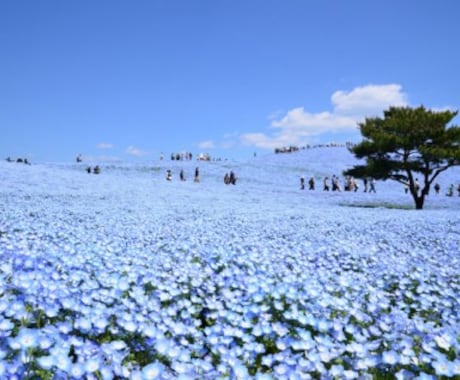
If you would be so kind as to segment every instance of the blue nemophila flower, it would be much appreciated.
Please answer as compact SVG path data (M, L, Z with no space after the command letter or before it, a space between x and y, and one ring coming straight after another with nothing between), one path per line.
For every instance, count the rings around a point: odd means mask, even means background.
M8 365L6 361L0 360L0 377L6 377L7 369L7 365Z
M53 368L56 364L56 357L55 357L51 355L46 355L48 356L40 356L37 360L38 363L40 367L46 370L49 370Z
M435 336L434 339L437 345L442 349L447 351L454 345L456 341L456 337L454 334L450 334L446 332L445 332L440 335Z
M257 373L255 376L255 380L272 380L274 379L271 374L265 373Z
M102 379L103 380L112 380L115 378L113 369L108 365L103 365L99 370L100 375Z
M405 369L402 369L395 373L395 376L396 380L405 380L414 378L414 374L410 371Z
M289 374L290 370L289 366L284 364L280 364L276 366L275 366L273 370L274 373L278 378L286 376Z
M233 375L236 378L234 379L243 380L249 379L250 375L249 377L248 369L242 364L238 363L234 365L232 369Z
M171 365L171 369L177 374L185 379L188 375L188 378L193 378L194 376L193 375L195 371L193 365L190 363L186 363L178 361L174 361Z
M84 368L87 374L88 373L93 373L99 370L101 365L101 358L98 356L94 356L89 358L88 358L84 364Z
M8 317L12 317L19 320L23 319L24 320L28 320L30 316L28 310L27 312L23 301L24 300L17 300L11 303L10 302L8 309L3 313Z
M399 361L399 354L396 352L392 350L388 351L386 351L382 353L382 362L384 363L392 366L397 364Z
M38 341L39 347L43 350L47 350L54 345L55 342L53 334L54 334L54 331L49 331L52 329L46 330L47 329L42 329L39 333Z
M156 379L160 378L160 377L164 371L164 367L161 363L157 362L155 362L143 367L142 372L142 379L145 380L149 380Z
M92 323L90 318L86 317L81 317L75 320L75 327L76 329L82 331L80 332L86 333L90 332L92 328Z
M69 356L64 353L58 355L52 359L54 359L54 365L60 370L64 372L68 372L70 369L72 365L71 358L70 360Z
M10 338L10 343L9 341L10 346L14 349L26 349L38 346L39 340L39 335L38 330L34 329L26 328L22 327L19 331L18 335L14 338Z
M15 326L13 322L11 322L11 320L7 318L3 318L5 319L0 320L0 335L6 336L4 334L9 335L11 331L14 327Z
M132 333L134 333L138 328L137 324L133 320L129 319L125 320L126 319L120 319L119 322L120 326L124 328L127 332Z
M355 342L351 342L350 344L346 345L345 349L352 354L356 355L358 357L362 358L368 356L368 349L366 345L361 343Z
M430 374L429 374L422 372L417 376L413 378L415 379L413 380L436 380L436 377Z
M359 378L359 373L352 370L344 370L342 374L343 378L348 380L355 379Z
M120 350L124 350L127 346L127 344L122 340L113 340L107 345L109 345L111 349L119 351Z
M9 301L8 301L5 299L1 299L0 302L0 313L4 313L9 307Z
M156 350L162 355L166 355L170 349L171 348L171 344L169 340L166 338L161 338L159 339L158 339L155 345Z
M460 375L460 359L454 359L456 360L452 361L453 370L453 374L457 376Z
M85 374L86 371L85 366L83 363L74 363L70 365L70 369L69 372L72 377L76 379L83 378Z
M454 372L454 367L453 362L449 361L445 356L438 356L436 360L432 363L432 365L435 371L435 374L439 376L444 376L449 377L453 376Z
M338 365L334 364L334 366L333 364L329 370L329 373L332 377L337 378L343 378L344 368L342 365Z

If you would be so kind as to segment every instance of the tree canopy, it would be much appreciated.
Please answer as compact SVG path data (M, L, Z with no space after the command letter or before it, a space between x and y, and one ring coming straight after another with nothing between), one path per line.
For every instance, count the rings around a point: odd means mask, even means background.
M357 158L365 158L366 162L364 165L357 165L343 173L358 178L370 177L386 180L394 180L408 186L415 203L416 209L422 209L426 195L429 193L430 187L438 175L453 166L460 165L460 128L456 126L448 126L459 111L433 111L421 106L417 108L403 107L391 107L384 112L384 117L367 118L359 126L364 141L354 146L351 150ZM416 178L417 172L422 177L423 181L419 188Z

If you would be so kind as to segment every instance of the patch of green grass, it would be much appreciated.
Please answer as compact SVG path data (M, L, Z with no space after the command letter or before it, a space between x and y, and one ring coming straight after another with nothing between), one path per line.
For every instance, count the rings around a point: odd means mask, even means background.
M346 207L367 208L379 208L394 209L407 210L411 210L415 209L413 205L401 204L397 204L386 202L378 202L374 203L341 203L338 205Z

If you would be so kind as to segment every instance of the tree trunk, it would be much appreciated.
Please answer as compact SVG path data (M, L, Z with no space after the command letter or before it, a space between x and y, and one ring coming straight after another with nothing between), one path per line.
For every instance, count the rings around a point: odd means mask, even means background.
M424 196L423 194L420 196L415 196L414 198L416 209L419 210L423 209L424 201Z

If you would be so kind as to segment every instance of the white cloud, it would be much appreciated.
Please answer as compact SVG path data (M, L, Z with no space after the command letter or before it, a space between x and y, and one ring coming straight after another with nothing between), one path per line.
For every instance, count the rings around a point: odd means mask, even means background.
M362 87L358 87L349 92L341 91L337 91L332 95L331 100L334 105L334 114L347 114L356 115L361 117L365 115L373 116L379 114L390 106L403 106L407 105L407 96L402 91L402 86L397 84L390 84L386 85L370 85Z
M197 144L198 148L203 149L231 149L240 144L240 133L232 132L234 133L228 133L223 136L222 140L216 143L215 141L211 140L209 140L203 141Z
M85 162L119 162L123 161L118 157L116 156L102 155L94 155L96 156L91 155L87 156L85 155L83 159L84 159Z
M99 149L109 149L113 148L113 144L104 142L102 142L97 145L98 150Z
M281 120L272 122L272 126L278 128L289 130L296 130L296 133L302 136L306 136L318 133L326 129L335 130L348 129L356 126L356 120L351 117L327 112L313 113L306 112L302 106L289 111Z
M269 135L264 133L251 133L240 135L241 140L244 145L250 145L262 148L272 148L291 145L304 145L313 140L317 141L324 134L336 133L357 134L358 130L358 123L366 117L377 116L390 106L403 106L408 104L406 95L402 91L402 87L396 83L386 85L370 85L356 88L348 92L344 91L337 91L332 94L331 101L333 108L333 112L325 111L314 113L306 111L304 107L298 107L290 110L281 118L272 120L271 128L277 131Z
M207 141L203 141L197 144L200 149L213 149L215 146L214 142L211 140L205 140Z
M283 146L288 145L298 145L294 142L295 136L292 141L293 142L289 141L286 145L281 141L286 140L290 140L285 138L285 136L281 136L271 137L263 133L250 133L241 135L241 140L244 145L255 146L261 148L268 149L272 149Z
M126 150L126 153L133 156L140 157L148 155L148 152L143 151L138 148L137 148L133 146L129 146Z

